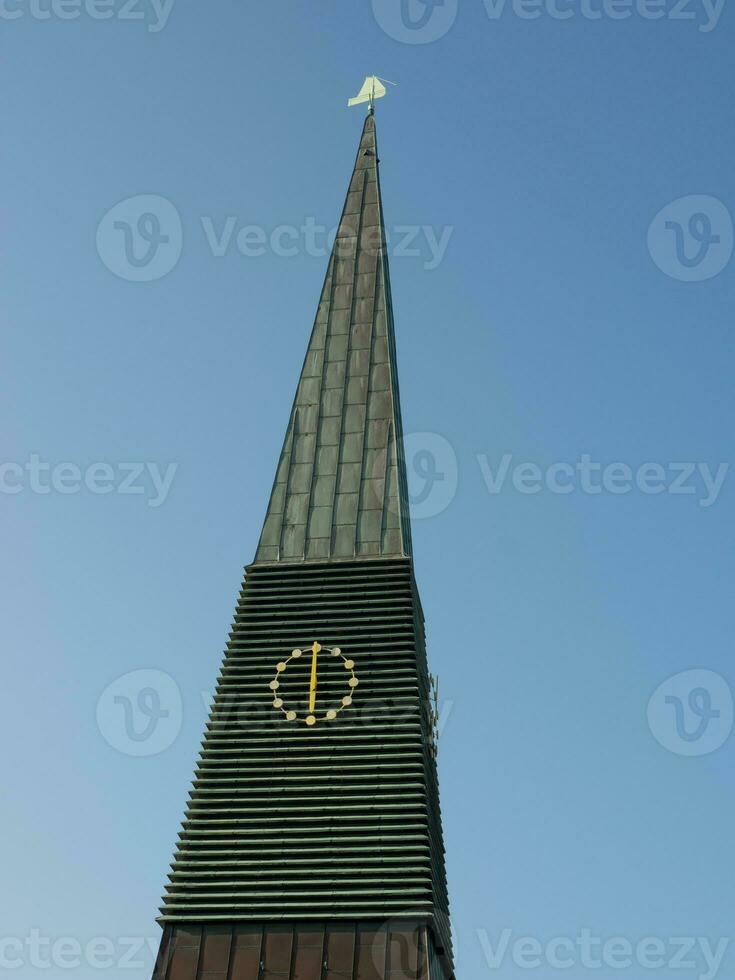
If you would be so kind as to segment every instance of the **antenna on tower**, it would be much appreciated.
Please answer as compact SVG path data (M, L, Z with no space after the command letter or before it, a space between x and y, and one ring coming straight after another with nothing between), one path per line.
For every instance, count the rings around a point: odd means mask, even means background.
M396 85L397 83L382 79L377 76L367 76L360 90L356 96L348 100L348 107L367 102L368 104L368 113L372 114L375 99L385 96L387 91L384 83L391 85Z

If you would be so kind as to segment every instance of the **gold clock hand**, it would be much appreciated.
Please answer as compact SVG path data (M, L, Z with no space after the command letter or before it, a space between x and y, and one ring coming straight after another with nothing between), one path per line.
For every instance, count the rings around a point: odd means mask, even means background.
M317 656L322 647L315 641L312 647L312 660L309 693L309 712L313 712L315 708L317 683Z

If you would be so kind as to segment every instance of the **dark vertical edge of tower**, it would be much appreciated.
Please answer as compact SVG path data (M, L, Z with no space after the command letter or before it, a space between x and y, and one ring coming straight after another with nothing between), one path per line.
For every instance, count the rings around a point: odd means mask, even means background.
M397 471L399 484L400 508L405 555L412 556L413 551L407 476L404 446L404 435L400 394L396 340L388 250L388 239L386 234L380 175L380 164L376 131L375 136L376 169L382 245L381 256L381 268L384 284L388 332L388 339L390 350L390 365L396 422ZM367 119L372 118L375 125L372 109Z

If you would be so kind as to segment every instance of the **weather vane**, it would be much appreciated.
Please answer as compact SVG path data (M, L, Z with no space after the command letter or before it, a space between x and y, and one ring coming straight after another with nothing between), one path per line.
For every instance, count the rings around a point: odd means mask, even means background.
M383 83L390 85L396 85L397 83L382 79L377 76L367 76L357 96L353 97L348 100L348 107L367 102L369 115L373 113L374 100L385 96L387 91Z

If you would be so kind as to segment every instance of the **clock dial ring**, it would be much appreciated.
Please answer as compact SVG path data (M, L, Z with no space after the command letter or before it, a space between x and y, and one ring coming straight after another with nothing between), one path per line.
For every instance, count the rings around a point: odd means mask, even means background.
M329 647L315 641L310 647L292 649L290 656L277 663L275 677L267 684L273 696L272 707L281 712L287 722L302 722L311 727L320 722L334 721L344 709L352 705L354 693L360 682L355 672L355 661L343 654L339 646ZM316 709L318 669L318 655L322 652L328 653L332 657L339 658L343 667L348 675L346 683L347 693L335 701L327 708ZM311 653L311 667L309 689L308 713L300 718L298 712L289 707L285 698L281 696L281 678L286 672L290 664Z

